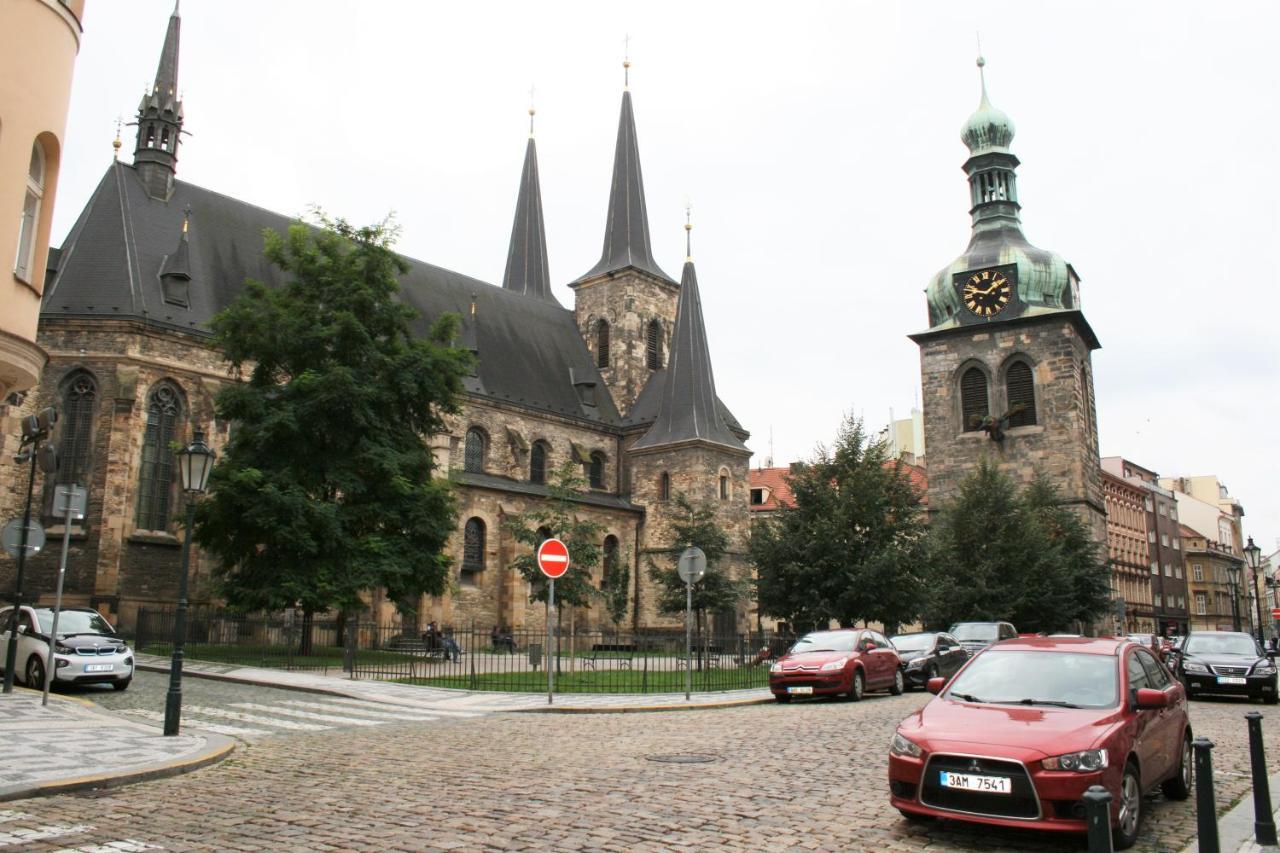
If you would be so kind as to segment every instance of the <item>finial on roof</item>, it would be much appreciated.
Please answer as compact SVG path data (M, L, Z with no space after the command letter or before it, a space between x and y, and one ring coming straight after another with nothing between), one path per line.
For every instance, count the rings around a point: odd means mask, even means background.
M623 63L624 71L624 90L629 89L629 69L631 65L629 57L629 45L630 37L628 33L624 39L624 59Z
M476 315L477 311L477 293L473 291L471 295L470 311L470 315L473 319Z
M692 262L691 247L691 232L692 228L691 219L691 204L686 201L686 223L684 227L686 231L686 262Z
M985 60L980 52L976 62L980 76L981 95L979 107L966 122L962 129L962 140L974 155L994 150L1007 151L1015 133L1014 124L1005 113L990 104L985 81Z
M530 90L530 99L528 111L530 118L530 125L529 134L530 138L534 138L534 116L536 115L536 111L534 103L535 87L531 85Z
M189 230L189 226L192 210L191 206L189 204L184 207L184 216L182 228L182 232L185 238Z
M116 134L112 143L113 151L113 159L118 159L119 152L122 147L121 133L122 123L122 119L118 116L116 124Z

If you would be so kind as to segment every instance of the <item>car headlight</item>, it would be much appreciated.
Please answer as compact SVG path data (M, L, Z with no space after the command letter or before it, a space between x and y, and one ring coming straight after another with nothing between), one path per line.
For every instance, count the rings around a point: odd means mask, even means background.
M830 671L842 669L849 659L845 658L828 662L821 665L820 670L823 671Z
M1092 772L1108 767L1108 757L1106 749L1092 749L1062 755L1042 760L1042 768L1049 770L1060 770L1082 772Z
M61 642L56 642L54 649L56 653L70 655L75 653L73 648L66 645Z
M1253 674L1258 675L1272 675L1276 673L1276 667L1273 663L1267 662L1260 662L1254 667Z
M784 670L781 662L775 662L770 668L770 673L780 673Z
M1184 661L1183 666L1184 671L1188 672L1205 673L1209 672L1207 666L1201 663L1193 661Z
M890 750L892 755L904 756L918 758L924 753L920 746L910 740L895 732L891 740Z
M906 664L908 669L917 669L922 667L927 662L927 658L919 657L910 661Z

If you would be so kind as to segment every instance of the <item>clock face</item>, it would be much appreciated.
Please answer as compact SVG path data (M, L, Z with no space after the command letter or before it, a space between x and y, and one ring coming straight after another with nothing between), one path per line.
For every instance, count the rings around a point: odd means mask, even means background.
M1012 297L1013 286L1009 279L1000 271L991 269L976 271L965 280L961 288L961 296L964 306L973 314L980 317L991 317L1001 312L1008 304Z

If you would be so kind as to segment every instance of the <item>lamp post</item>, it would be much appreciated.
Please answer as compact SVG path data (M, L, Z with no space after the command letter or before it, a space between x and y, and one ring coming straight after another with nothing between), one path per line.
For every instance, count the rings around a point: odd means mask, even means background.
M1241 618L1239 610L1239 591L1241 584L1242 567L1234 562L1227 568L1230 591L1233 622L1233 630L1237 632L1241 631Z
M187 495L187 509L179 584L179 599L175 620L170 680L166 700L164 724L164 735L173 736L179 733L181 710L181 684L183 657L183 647L185 639L190 549L196 496L205 492L209 476L217 454L204 442L204 433L196 428L189 446L176 453L184 491Z
M1254 542L1251 535L1243 552L1251 572L1251 586L1253 590L1256 604L1257 616L1257 637L1259 644L1265 646L1264 624L1261 597L1258 592L1257 585L1260 563L1261 550Z

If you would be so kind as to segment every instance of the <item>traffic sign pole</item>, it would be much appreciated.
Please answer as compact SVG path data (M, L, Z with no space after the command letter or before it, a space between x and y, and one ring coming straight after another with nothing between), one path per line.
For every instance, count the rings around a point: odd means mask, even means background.
M35 451L33 447L30 469L27 497L22 526L19 537L14 597L8 628L9 634L5 660L5 669L3 681L3 694L12 694L14 679L17 648L17 631L18 617L22 602L23 584L28 535L31 519L31 496L33 491L36 468Z
M554 682L554 667L551 660L551 654L554 647L555 603L555 581L553 577L549 582L549 599L547 633L547 652L544 658L547 667L548 683L548 705L553 704Z
M47 663L43 688L42 705L46 707L50 688L56 670L55 651L69 545L71 521L84 518L87 499L87 490L78 486L55 486L55 509L64 511L64 529L51 631L49 637Z
M694 545L685 549L678 558L677 571L681 579L686 582L686 702L691 700L692 666L691 644L692 640L692 586L704 576L706 569L706 560L705 553Z
M555 638L555 579L564 575L568 569L570 560L567 546L560 539L550 538L542 542L538 547L536 554L536 563L541 572L549 579L547 621L547 652L546 657L548 677L548 704L553 704L554 680L554 670L551 660L551 655Z

